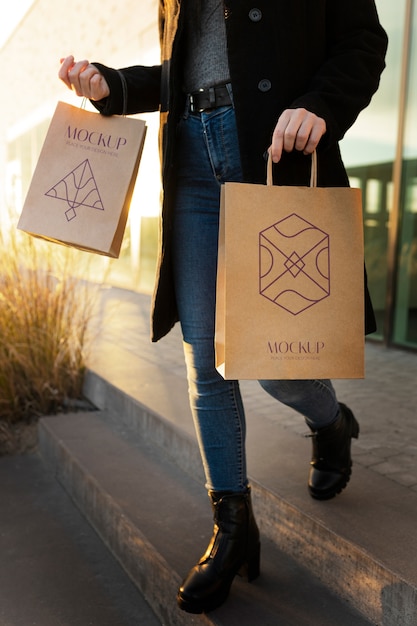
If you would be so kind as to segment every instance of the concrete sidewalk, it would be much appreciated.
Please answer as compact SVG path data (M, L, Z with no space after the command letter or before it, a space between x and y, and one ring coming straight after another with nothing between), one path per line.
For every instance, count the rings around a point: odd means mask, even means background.
M242 381L241 386L246 411L248 472L254 488L254 504L262 533L287 553L298 560L337 594L379 626L414 626L417 618L417 542L414 537L417 514L417 424L416 420L417 392L417 353L388 349L370 341L366 347L366 378L362 380L335 380L338 397L352 408L361 425L360 439L353 442L353 474L347 489L339 496L327 502L318 502L309 497L306 486L312 445L304 421L297 413L275 401L264 392L256 381ZM150 297L113 288L102 291L98 315L96 339L89 363L88 397L98 408L111 410L122 423L135 403L142 416L139 420L140 437L147 437L154 429L155 442L197 479L203 492L204 479L196 445L184 445L184 441L195 442L195 434L188 404L187 386L179 325L169 335L155 345L149 341ZM156 416L154 426L150 426L149 415ZM180 443L176 433L182 433Z
M366 378L362 380L334 380L339 399L351 407L360 423L361 433L353 448L354 462L409 489L417 491L417 353L384 347L378 343L366 342ZM172 413L179 409L183 411L185 420L191 426L191 417L184 391L186 377L179 325L157 344L151 344L149 337L150 296L113 288L102 291L100 310L96 321L98 334L94 343L90 361L91 367L105 373L114 385L149 386L148 376L140 377L144 363L148 363L155 376L163 377L165 373L178 378L177 394L174 389L167 390L166 404L162 403L160 407L161 414ZM242 381L241 386L249 424L259 417L299 435L308 433L303 419L292 410L277 403L264 392L256 381ZM162 402L162 398L150 398L151 406L156 402Z
M0 626L158 626L160 623L142 596L90 525L56 480L53 473L36 454L0 458Z
M311 445L303 418L270 398L254 380L241 382L248 423L248 471L258 486L255 506L264 524L263 533L284 549L297 535L306 543L300 559L308 566L307 553L310 549L313 561L327 561L337 570L329 576L336 580L344 576L336 567L341 562L354 564L344 577L358 599L355 605L361 611L361 596L374 594L378 612L385 616L377 624L415 624L408 608L417 606L413 595L417 586L415 525L417 518L417 354L368 343L366 349L366 380L334 381L340 400L350 405L361 424L361 436L353 445L354 466L352 480L342 495L326 503L314 502L307 494L306 485ZM95 624L105 626L161 623L57 482L37 455L0 459L0 544L3 556L0 572L0 626L86 626ZM186 434L177 451L184 465L189 448L186 439L196 440L188 403L186 378L179 326L156 345L149 341L150 296L120 289L102 288L94 323L92 348L88 363L90 382L103 381L96 392L99 398L103 384L109 397L123 395ZM93 433L90 443L82 438L97 421L81 414L68 419L56 418L56 433L67 431L61 440L68 456L77 450L71 439L79 439L86 450L84 468L92 457L100 471L108 472L111 483L116 483L123 454L111 462ZM193 488L203 503L201 508L194 506L200 517L210 516L201 475L193 471L198 486ZM122 500L128 508L137 506L136 472L129 497L123 488ZM229 612L234 610L240 619L237 605L231 603L220 612L218 624L233 624ZM277 566L251 593L267 594ZM92 478L88 476L80 483L83 491L90 490ZM280 606L293 611L291 602ZM359 616L351 625L363 624ZM302 603L299 616L306 618ZM132 408L122 399L127 413ZM279 507L279 520L272 517ZM210 529L210 522L205 522L202 528ZM188 566L181 563L180 573ZM115 419L123 417L116 410ZM188 561L188 554L180 557Z

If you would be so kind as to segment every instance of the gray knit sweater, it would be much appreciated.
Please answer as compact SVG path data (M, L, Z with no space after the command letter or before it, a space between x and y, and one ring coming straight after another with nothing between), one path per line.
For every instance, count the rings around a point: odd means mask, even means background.
M190 0L192 1L188 3L189 9L186 16L187 53L184 71L184 92L190 93L206 87L229 82L229 71L227 55L226 35L223 12L223 0ZM199 1L201 5L200 11L195 7ZM200 24L197 23L200 17Z

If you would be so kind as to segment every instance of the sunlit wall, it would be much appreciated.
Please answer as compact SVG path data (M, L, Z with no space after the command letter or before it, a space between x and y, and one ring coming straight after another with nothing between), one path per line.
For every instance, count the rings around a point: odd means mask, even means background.
M108 0L91 0L87 3L76 1L69 4L60 0L35 0L17 26L0 50L0 62L3 69L4 88L0 109L0 217L3 228L10 220L12 225L17 221L50 120L58 99L80 107L81 101L60 82L57 76L61 57L72 54L78 59L96 60L115 67L122 67L134 64L154 64L159 62L159 47L157 25L157 1L153 0L115 2ZM157 135L159 119L158 112L139 116L147 122L147 136L132 203L121 255L117 261L97 257L92 260L97 269L96 276L109 282L129 288L151 291L153 285L156 259L160 197L160 177ZM94 110L88 102L87 108Z

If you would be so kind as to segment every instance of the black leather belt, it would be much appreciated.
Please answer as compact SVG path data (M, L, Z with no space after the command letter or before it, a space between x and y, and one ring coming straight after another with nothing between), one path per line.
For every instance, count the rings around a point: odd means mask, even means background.
M217 85L209 88L201 89L196 92L189 94L190 108L191 112L202 112L206 110L217 108L223 106L227 106L233 104L228 89L226 85Z

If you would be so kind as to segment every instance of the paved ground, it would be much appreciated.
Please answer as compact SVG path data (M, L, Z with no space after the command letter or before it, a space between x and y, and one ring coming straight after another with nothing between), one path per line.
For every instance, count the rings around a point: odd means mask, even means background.
M155 626L161 624L120 566L56 480L54 475L35 454L0 457L0 626Z
M115 626L157 623L152 613L98 538L38 459L32 455L22 457L0 458L0 549L3 557L0 572L0 626L86 626L95 624L102 626ZM365 380L335 381L339 399L350 404L361 424L361 436L354 446L354 462L413 491L417 491L417 353L385 348L378 344L368 342L366 350L367 374ZM102 288L90 361L107 358L111 369L112 346L120 346L130 362L124 365L134 371L136 354L159 376L170 375L182 380L185 376L180 333L178 326L162 341L152 345L149 339L150 296L112 288ZM298 434L306 434L306 427L302 419L289 409L276 404L254 381L243 381L242 389L248 414L260 416ZM110 351L102 351L102 338ZM181 390L181 407L186 405Z
M354 446L354 457L356 462L417 492L417 353L384 347L379 343L366 342L366 378L362 380L339 380L334 382L340 400L350 405L361 424L361 436ZM108 342L112 342L147 361L162 373L166 370L179 376L185 377L180 331L178 326L157 344L151 344L149 337L150 296L113 288L102 290L100 310L96 320L98 333ZM242 381L241 385L247 411L274 421L279 420L280 425L300 434L307 433L304 421L290 409L279 405L262 390L256 381ZM93 351L92 358L93 363L99 352L100 340L96 344L98 352Z

